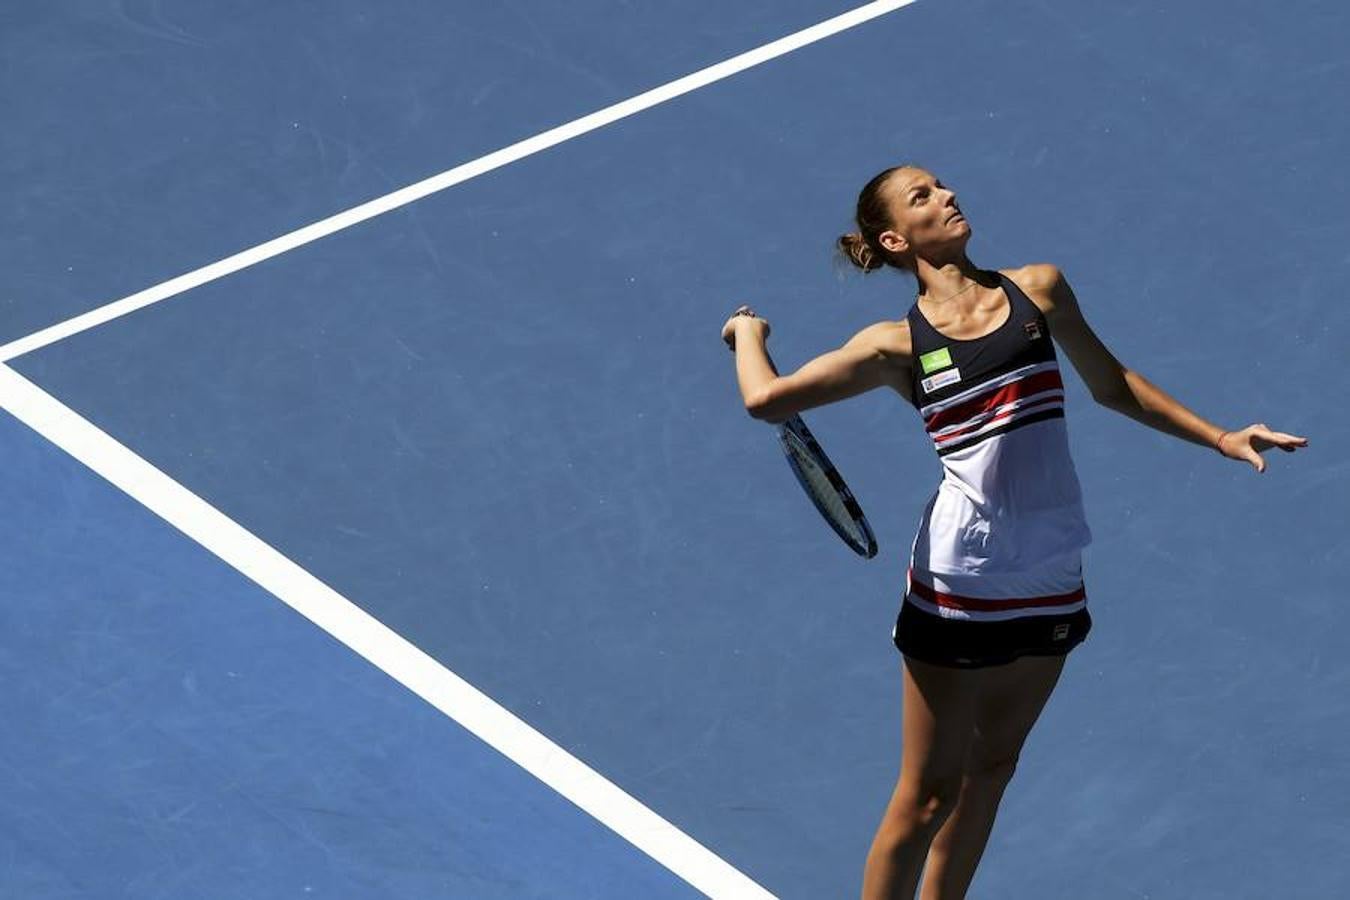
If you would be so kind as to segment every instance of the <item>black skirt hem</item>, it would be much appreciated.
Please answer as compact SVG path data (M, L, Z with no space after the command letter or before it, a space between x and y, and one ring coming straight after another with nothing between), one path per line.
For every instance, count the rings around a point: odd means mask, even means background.
M892 635L894 644L902 654L924 663L953 668L982 668L1010 663L1023 656L1065 656L1085 640L1092 627L1091 617L1086 607L1069 614L1022 616L1005 620L987 621L952 619L933 614L906 600L902 605Z

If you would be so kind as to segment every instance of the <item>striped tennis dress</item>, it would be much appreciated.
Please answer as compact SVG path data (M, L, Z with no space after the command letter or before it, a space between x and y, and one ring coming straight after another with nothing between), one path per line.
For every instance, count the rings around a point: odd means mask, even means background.
M937 332L915 305L907 315L914 348L913 398L943 467L942 481L925 508L912 548L905 602L948 620L996 621L1073 613L1086 607L1080 550L1092 541L1076 472L1070 456L1064 412L1064 389L1045 316L1009 278L998 274L1011 308L1008 319L991 334L971 340L954 340Z

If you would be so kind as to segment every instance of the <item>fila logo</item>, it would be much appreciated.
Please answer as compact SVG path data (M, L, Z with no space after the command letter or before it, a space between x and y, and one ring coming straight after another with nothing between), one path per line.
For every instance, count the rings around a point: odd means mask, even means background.
M1024 324L1024 332L1026 333L1028 340L1035 340L1041 337L1042 333L1038 322L1034 320Z
M1067 638L1070 630L1070 624L1060 624L1055 626L1053 633L1053 639L1058 641Z

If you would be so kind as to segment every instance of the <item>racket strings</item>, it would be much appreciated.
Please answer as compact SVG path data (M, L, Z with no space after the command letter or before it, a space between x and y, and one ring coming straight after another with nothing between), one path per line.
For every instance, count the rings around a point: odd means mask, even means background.
M807 434L804 424L795 423L781 430L783 447L790 465L799 482L818 510L836 532L859 553L869 557L875 553L875 540L856 502L838 474L832 470L822 451L808 443L797 430Z

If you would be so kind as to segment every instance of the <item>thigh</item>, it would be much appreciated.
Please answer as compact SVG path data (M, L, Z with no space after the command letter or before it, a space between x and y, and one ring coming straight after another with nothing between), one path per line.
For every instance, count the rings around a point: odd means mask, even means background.
M960 669L926 663L906 656L904 660L903 725L901 768L899 786L928 789L937 783L960 778L974 736L981 686L987 679L989 670Z
M1014 762L1031 730L1057 684L1066 660L1065 656L1024 656L1008 664L984 671L997 672L998 676L983 683L974 705L974 743L972 749L983 764Z

